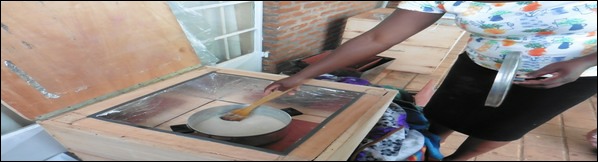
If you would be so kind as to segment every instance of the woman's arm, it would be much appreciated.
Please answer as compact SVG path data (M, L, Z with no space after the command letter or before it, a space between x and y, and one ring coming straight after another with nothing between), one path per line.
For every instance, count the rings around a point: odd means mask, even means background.
M513 82L515 84L528 87L537 88L552 88L557 87L570 82L577 80L584 71L589 68L597 65L597 53L587 55L569 60L550 64L536 71L526 74L526 78L538 78L542 76L547 74L551 74L553 76L548 78L537 80L527 80L519 82Z
M302 78L311 78L351 65L355 64L367 58L374 56L407 39L431 25L443 16L443 14L437 14L425 13L400 9L398 9L374 28L357 37L346 42L333 51L329 56L318 62L306 68L297 74L295 74Z
M329 55L316 63L310 65L294 75L275 82L267 86L265 90L265 94L277 89L282 90L297 86L301 84L308 79L351 65L355 64L365 59L376 55L405 40L433 24L443 16L443 14L427 13L400 9L396 9L393 13L374 28L348 41L337 48Z

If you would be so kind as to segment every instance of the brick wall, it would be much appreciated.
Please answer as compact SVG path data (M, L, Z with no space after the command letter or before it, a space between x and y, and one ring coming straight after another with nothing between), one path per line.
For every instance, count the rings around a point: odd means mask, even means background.
M263 59L263 72L274 73L278 73L290 67L289 61L320 53L325 50L334 49L340 44L342 35L347 18L377 8L383 1L264 1L263 26L263 50L269 52L269 57Z

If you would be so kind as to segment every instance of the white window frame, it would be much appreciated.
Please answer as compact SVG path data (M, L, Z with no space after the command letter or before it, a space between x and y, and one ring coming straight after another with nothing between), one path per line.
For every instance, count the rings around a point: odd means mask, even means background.
M262 57L265 55L262 51L263 32L262 28L263 20L263 1L231 1L227 2L196 7L189 8L189 10L199 10L216 8L220 8L220 11L223 12L224 7L244 3L254 3L254 27L247 29L230 33L223 35L218 36L213 40L219 40L224 39L225 51L225 55L227 59L229 58L228 45L228 41L225 40L229 37L236 36L248 32L254 32L253 49L255 50L250 53L245 53L238 57L219 63L214 66L218 67L243 70L261 72L262 70ZM222 24L223 30L226 34L225 24ZM221 18L224 19L224 14L221 14Z

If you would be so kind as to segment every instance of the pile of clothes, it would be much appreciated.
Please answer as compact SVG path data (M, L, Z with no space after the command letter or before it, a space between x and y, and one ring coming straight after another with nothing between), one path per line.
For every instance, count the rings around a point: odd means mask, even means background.
M424 161L443 160L443 155L439 152L440 144L440 137L427 131L429 124L428 120L423 115L423 111L422 107L415 104L415 98L405 90L390 86L382 86L371 84L369 81L355 77L342 77L326 74L315 78L315 79L332 81L358 85L371 86L397 90L399 92L379 120L362 141L359 146L348 160L353 161Z
M428 121L423 115L422 107L416 105L412 95L401 89L388 86L383 87L400 91L386 110L382 117L363 140L358 148L349 160L364 161L424 161L443 160L443 155L439 152L440 144L440 137L427 131L429 125Z

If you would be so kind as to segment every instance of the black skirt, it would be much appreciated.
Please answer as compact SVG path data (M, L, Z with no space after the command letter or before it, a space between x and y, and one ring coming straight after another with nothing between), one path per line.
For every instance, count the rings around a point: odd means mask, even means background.
M555 88L547 89L527 88L516 85L512 86L500 107L489 107L483 105L498 71L482 67L473 62L465 53L461 53L439 88L432 97L424 109L424 114L430 121L470 136L493 141L510 141L519 139L528 132L550 120L570 108L584 101L596 93L597 89L597 77L581 77L576 81Z

